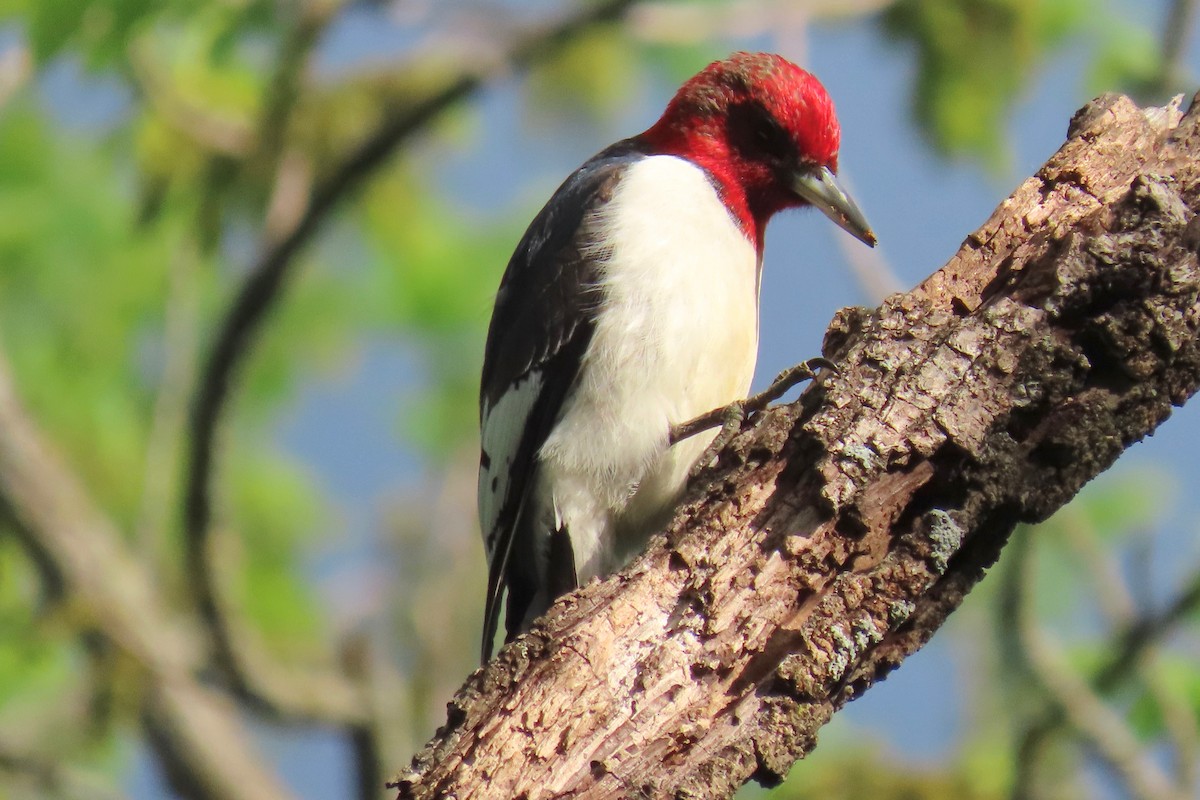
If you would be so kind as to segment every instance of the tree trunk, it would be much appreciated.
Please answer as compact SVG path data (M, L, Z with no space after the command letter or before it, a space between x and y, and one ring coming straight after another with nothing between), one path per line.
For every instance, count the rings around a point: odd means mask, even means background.
M826 336L825 351L842 369L790 406L771 410L740 435L696 486L671 526L630 567L559 601L537 627L469 678L449 707L448 722L394 783L401 798L727 798L746 780L777 781L814 746L819 726L926 642L999 554L1015 524L1044 520L1131 444L1153 431L1200 383L1200 272L1195 251L1200 238L1200 114L1138 109L1126 98L1103 97L1076 114L1065 146L993 213L948 264L908 294L892 296L879 309L839 311Z

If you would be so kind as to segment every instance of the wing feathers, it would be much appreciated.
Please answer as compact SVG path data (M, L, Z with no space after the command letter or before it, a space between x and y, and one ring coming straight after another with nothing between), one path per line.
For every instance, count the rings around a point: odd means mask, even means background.
M553 581L574 583L574 564L570 576L556 576L564 568L562 555L550 564L549 531L540 509L528 508L538 452L550 433L575 380L592 333L597 301L596 233L588 223L596 209L608 202L626 167L642 156L638 144L631 140L611 147L580 168L563 184L530 225L508 265L499 290L485 351L480 400L482 453L479 486L480 521L489 563L489 574L483 636L483 661L489 658L505 587L509 588L508 638L514 636L534 599L542 573L554 569ZM523 562L541 559L541 564Z

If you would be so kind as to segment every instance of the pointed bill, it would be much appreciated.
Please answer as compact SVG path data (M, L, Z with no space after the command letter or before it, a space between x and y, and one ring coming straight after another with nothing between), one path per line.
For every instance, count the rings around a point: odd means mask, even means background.
M876 245L876 238L862 213L854 202L840 186L831 170L826 167L817 167L797 174L793 180L792 187L796 194L821 211L847 232L872 247Z

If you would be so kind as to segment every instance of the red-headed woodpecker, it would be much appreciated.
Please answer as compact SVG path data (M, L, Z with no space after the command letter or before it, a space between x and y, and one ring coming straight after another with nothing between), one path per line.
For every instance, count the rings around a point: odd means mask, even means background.
M526 230L502 278L488 335L481 383L481 464L478 490L479 512L489 566L482 658L489 658L503 595L507 590L507 639L525 629L561 594L621 566L669 516L692 467L716 434L712 430L670 445L672 427L746 396L757 355L759 289L765 225L773 214L789 207L813 205L868 245L876 241L862 214L835 180L840 134L831 99L813 75L775 54L739 53L710 65L683 85L651 129L599 152L566 180Z

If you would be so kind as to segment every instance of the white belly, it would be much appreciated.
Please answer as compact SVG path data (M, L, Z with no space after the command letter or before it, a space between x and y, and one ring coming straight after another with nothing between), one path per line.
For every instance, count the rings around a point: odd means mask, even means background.
M597 220L607 243L591 255L603 261L600 315L575 388L566 401L559 422L540 451L537 498L570 533L580 583L614 569L663 522L677 498L692 465L716 433L709 431L667 449L669 427L745 396L751 383L757 350L757 255L700 169L682 159L656 155L632 165Z

